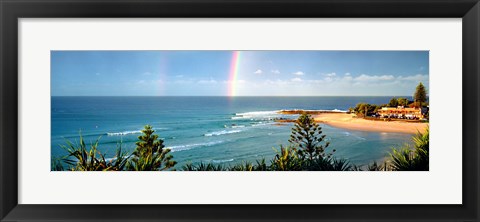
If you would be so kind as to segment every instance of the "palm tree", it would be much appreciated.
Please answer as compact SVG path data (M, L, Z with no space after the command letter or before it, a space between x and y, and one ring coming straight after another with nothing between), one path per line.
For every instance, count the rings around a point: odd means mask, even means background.
M95 142L90 145L90 149L88 149L83 138L81 134L78 146L69 141L66 141L67 145L61 145L62 148L67 151L68 155L62 158L61 157L61 162L55 161L53 170L64 170L64 166L60 163L63 162L67 165L69 170L76 171L117 171L124 170L127 162L129 158L128 154L122 151L121 143L119 143L117 148L116 155L109 160L106 159L104 154L98 151L99 137Z
M412 149L410 145L406 144L403 148L398 149L394 149L390 155L391 163L392 170L401 171L429 171L429 129L428 127L424 133L417 132L417 133L412 139L414 143L414 149Z
M302 170L302 162L298 155L297 151L294 148L290 147L286 147L280 146L280 152L277 151L277 153L274 158L271 162L271 169L275 171L298 171Z

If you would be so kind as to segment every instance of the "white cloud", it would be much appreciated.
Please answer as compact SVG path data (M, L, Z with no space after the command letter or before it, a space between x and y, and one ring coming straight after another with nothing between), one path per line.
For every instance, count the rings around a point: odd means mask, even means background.
M174 77L180 78L184 77L184 75L177 75Z
M370 75L366 74L358 75L354 75L345 73L327 76L323 74L316 79L310 79L299 76L292 76L295 78L281 79L272 79L261 81L250 81L238 88L241 95L273 95L298 96L321 95L342 96L342 95L387 96L402 96L409 95L413 93L418 82L423 82L428 89L428 75L416 74L405 76L383 75Z
M298 78L294 78L290 80L293 82L302 82L303 80L302 79L297 77Z
M393 80L396 78L392 75L380 75L382 76L374 75L369 75L363 74L359 76L353 79L360 82L373 82L384 81Z
M332 82L335 80L331 77L327 77L323 79L325 80L323 81L328 82Z
M305 73L301 71L298 71L292 74L299 76L303 76Z
M150 72L145 72L141 75L148 76L152 75L152 73Z
M350 76L351 74L347 72L346 74L345 72L345 76Z
M258 69L253 73L256 74L261 74L264 72L260 69Z
M276 74L280 74L280 71L278 70L271 70L271 73Z
M323 74L328 77L332 77L336 76L336 73L332 72L334 73L331 73Z
M350 82L351 81L353 80L353 77L349 75L347 75L342 78L341 79L341 80Z
M418 74L409 76L378 75L371 75L363 74L359 76L353 76L344 74L344 76L332 75L327 76L321 79L305 80L302 82L310 84L328 84L328 86L349 87L355 86L370 87L374 86L375 87L395 87L393 86L399 87L416 86L420 81L427 85L429 80L427 75ZM366 87L364 90L369 91Z
M101 73L97 73L99 72L96 73L94 74L98 76L101 75Z
M424 81L422 82L428 81L428 75L416 74L418 75L406 76L407 77L400 76L396 78L400 80L412 81L416 81L420 82Z

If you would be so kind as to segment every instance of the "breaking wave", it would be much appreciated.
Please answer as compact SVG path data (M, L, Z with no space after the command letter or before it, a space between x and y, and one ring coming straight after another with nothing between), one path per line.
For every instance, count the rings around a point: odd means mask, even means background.
M276 122L257 122L255 123L254 123L250 126L254 127L263 126L269 125L272 125Z
M215 145L223 143L225 141L210 141L212 142L200 143L188 144L184 145L180 145L165 147L171 150L171 152L181 151L186 150L188 150L199 147L206 147Z
M242 132L242 130L224 130L220 131L217 131L209 133L204 134L204 136L210 137L211 136L218 136L228 134L230 134Z
M282 117L284 115L277 113L281 110L277 110L273 111L259 111L240 113L236 113L235 116L231 117L231 119L236 120L248 119L253 120L273 120L276 118Z
M110 136L119 136L133 134L139 134L142 132L139 130L135 130L137 131L131 131L115 132L107 132L107 135Z
M132 134L140 134L142 133L141 130L133 130L129 131L115 132L107 132L106 135L109 136L120 136ZM167 128L153 128L153 130L164 130Z
M213 160L210 162L217 163L221 163L230 162L234 161L233 157L232 159L220 160Z

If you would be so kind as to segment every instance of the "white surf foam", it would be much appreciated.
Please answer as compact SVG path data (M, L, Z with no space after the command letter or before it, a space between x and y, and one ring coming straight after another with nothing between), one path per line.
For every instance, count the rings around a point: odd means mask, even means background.
M255 127L264 126L271 125L275 124L275 122L256 122L258 123L254 123L250 126Z
M119 136L133 134L139 134L142 132L139 130L135 130L137 131L131 131L115 132L107 132L107 135L110 136Z
M221 163L230 162L234 161L233 157L232 159L220 160L213 160L210 162L217 163Z
M186 150L188 150L199 147L206 147L215 145L223 143L225 141L212 141L210 142L203 143L199 143L180 145L166 147L166 148L171 150L171 152L181 151Z
M248 119L253 120L273 120L273 119L281 117L282 115L278 113L281 110L276 110L272 111L259 111L240 113L236 113L235 116L231 117L231 119L236 120Z
M142 133L141 130L130 130L130 131L114 132L107 132L106 134L109 136L120 136L132 134L140 134ZM153 130L157 131L162 130L168 129L166 128L153 128Z
M242 130L221 130L223 131L218 131L204 134L204 136L210 137L211 136L217 136L236 133L242 132Z

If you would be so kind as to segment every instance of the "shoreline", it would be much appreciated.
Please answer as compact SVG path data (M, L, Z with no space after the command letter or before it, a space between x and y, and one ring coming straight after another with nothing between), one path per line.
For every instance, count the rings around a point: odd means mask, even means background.
M392 121L387 121L369 120L361 118L355 118L355 114L348 114L344 112L326 112L322 111L320 112L311 112L314 119L316 123L322 123L333 127L346 129L360 131L375 132L416 134L418 132L424 132L427 127L428 127L429 123L421 122ZM294 113L296 114L300 111L283 111L280 113L285 114Z

